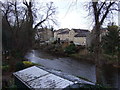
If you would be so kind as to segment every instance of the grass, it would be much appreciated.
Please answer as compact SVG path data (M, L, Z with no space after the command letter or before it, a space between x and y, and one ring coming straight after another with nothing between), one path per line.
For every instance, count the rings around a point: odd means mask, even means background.
M108 60L113 61L118 61L117 57L114 56L114 57L111 55L103 54L103 57Z

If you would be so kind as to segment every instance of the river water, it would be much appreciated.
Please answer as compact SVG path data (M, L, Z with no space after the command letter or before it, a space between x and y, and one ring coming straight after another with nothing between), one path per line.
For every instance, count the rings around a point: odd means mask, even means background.
M41 51L33 50L29 52L25 57L30 61L36 63L41 64L41 65L46 67L49 68L62 71L63 72L73 75L85 78L93 82L96 82L95 65L90 63L85 62L71 59L72 58L65 57L67 58L53 56L48 53L47 53L43 51ZM109 66L105 66L103 67L102 76L102 80L104 83L102 84L106 85L116 88L120 88L120 71L119 73L118 69L113 68Z

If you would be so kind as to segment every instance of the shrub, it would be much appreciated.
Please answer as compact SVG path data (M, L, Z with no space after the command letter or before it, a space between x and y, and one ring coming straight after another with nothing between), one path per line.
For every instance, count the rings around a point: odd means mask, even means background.
M25 66L26 67L32 66L35 65L35 64L29 61L23 61L23 63Z
M14 84L10 86L9 89L10 90L18 90L16 84L15 86Z
M71 43L70 45L66 47L64 51L66 52L64 53L71 54L72 54L76 52L76 48L75 44Z
M26 53L26 50L22 51L24 50L13 50L12 49L11 54L13 57L21 59L24 58L24 54Z
M53 44L57 44L57 40L52 43Z
M2 71L5 72L9 69L9 65L2 65Z
M17 71L21 70L25 68L25 66L22 62L18 62L15 67L16 67L16 71Z
M29 61L22 61L24 62L20 62L16 64L16 71L21 70L34 65L38 65Z

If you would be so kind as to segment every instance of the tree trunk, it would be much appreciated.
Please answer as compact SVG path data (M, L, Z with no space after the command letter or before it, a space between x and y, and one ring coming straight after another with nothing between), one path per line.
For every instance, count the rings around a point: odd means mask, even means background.
M101 78L102 80L101 76L101 72L100 67L101 67L100 58L100 52L101 54L100 50L101 52L100 43L100 26L102 26L98 23L96 23L95 32L95 36L96 34L95 39L95 52L94 50L95 54L94 52L95 56L95 60L96 72L96 81L97 83L101 83Z

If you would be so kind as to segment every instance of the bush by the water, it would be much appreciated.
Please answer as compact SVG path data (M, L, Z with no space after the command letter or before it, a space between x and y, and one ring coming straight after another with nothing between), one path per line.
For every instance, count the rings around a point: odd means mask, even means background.
M33 66L35 64L29 61L24 61L22 62L25 66L26 67Z
M15 67L16 67L16 71L21 70L25 68L25 66L22 62L18 62Z
M64 53L71 54L72 54L76 52L76 47L74 43L71 43L70 45L66 47L64 51L66 52Z
M18 62L16 65L16 71L24 69L31 66L36 65L36 64L29 61L24 61L22 62Z
M9 67L9 65L2 65L2 71L4 72L8 71Z

